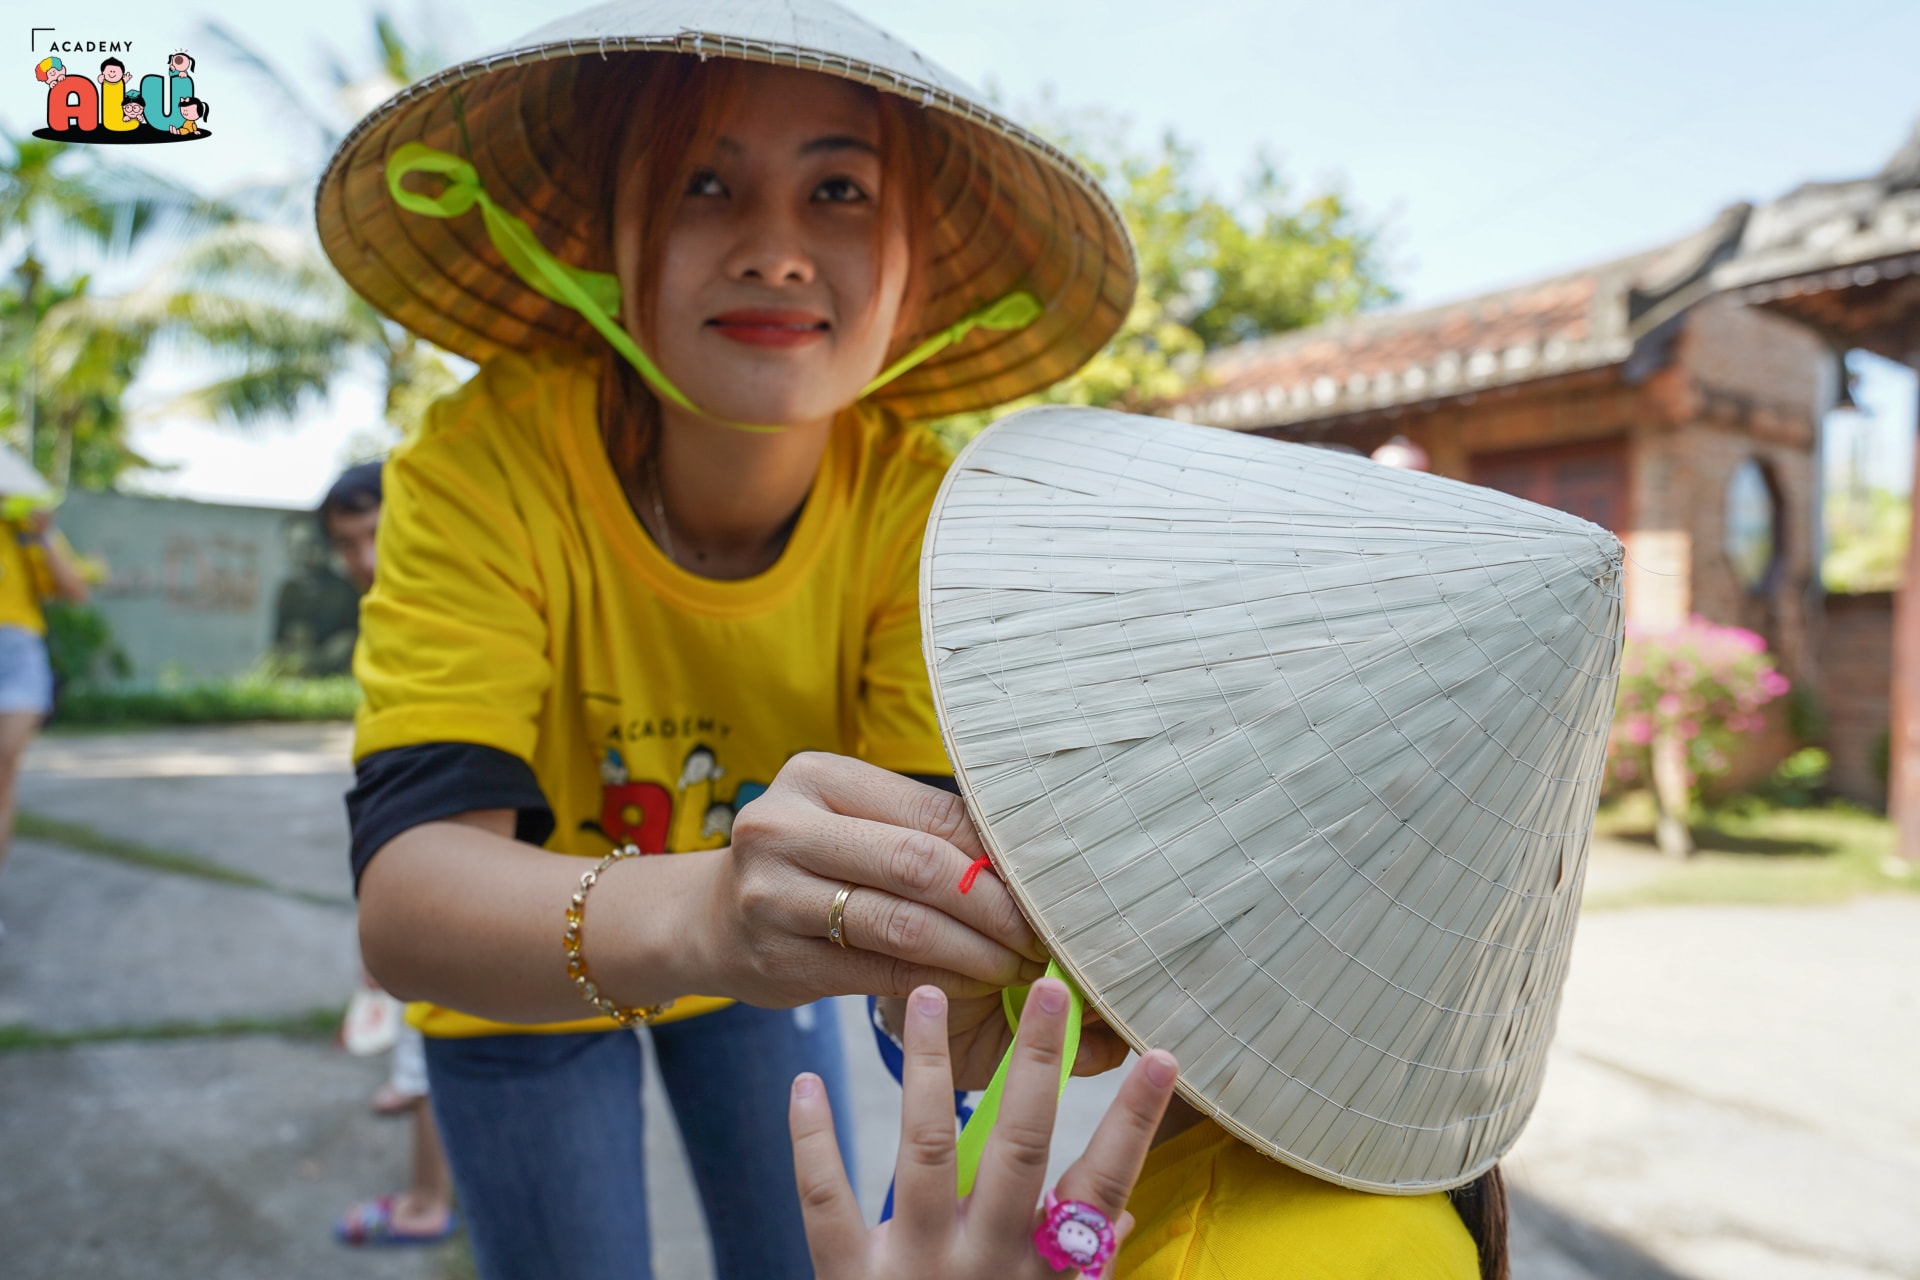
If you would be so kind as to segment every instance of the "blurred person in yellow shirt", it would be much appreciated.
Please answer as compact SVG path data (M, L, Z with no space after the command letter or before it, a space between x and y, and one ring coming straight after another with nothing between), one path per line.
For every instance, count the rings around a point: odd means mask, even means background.
M89 597L88 585L65 538L54 528L52 510L40 509L15 519L0 520L0 869L4 868L14 826L16 774L25 751L53 704L53 679L45 640L47 627L42 601L55 598L81 604Z

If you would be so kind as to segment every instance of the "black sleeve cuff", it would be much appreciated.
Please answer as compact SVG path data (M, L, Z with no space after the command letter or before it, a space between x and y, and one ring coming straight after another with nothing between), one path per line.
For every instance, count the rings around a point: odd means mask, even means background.
M467 743L441 742L414 745L374 753L357 762L355 787L345 796L351 834L350 855L355 894L366 865L385 844L412 827L474 811L509 809L517 811L515 839L542 845L556 827L552 810L530 766L518 757L491 747Z
M956 795L961 794L956 780L952 775L908 773L904 775L912 780Z

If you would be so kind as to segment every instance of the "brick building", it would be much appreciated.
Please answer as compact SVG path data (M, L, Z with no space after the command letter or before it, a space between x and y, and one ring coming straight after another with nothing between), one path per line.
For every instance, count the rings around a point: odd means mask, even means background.
M1879 228L1875 252L1913 253L1920 274L1920 135L1880 175L1850 183L1809 185L1765 206L1735 205L1679 243L1432 309L1368 315L1227 349L1210 357L1206 384L1170 410L1183 420L1370 453L1397 435L1424 450L1434 472L1500 489L1586 516L1619 534L1628 549L1628 621L1655 628L1696 614L1765 635L1789 676L1821 688L1824 609L1820 585L1819 426L1841 391L1847 341L1838 326L1820 328L1753 293L1749 263L1785 258L1802 272L1842 238L1830 226L1807 247L1810 232L1842 215ZM1879 791L1868 761L1835 761L1845 790L1871 801ZM1848 644L1861 644L1862 618L1849 614Z

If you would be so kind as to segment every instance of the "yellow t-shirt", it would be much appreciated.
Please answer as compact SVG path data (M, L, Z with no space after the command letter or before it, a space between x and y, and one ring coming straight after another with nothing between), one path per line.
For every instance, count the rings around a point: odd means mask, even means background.
M1324 1182L1267 1157L1233 1138L1216 1123L1208 1119L1152 1149L1127 1207L1137 1223L1114 1263L1113 1280L1250 1280L1281 1276L1291 1280L1478 1280L1479 1268L1475 1244L1447 1197L1439 1193L1409 1197L1368 1194Z
M41 546L20 541L26 534L25 526L17 522L0 520L0 627L19 627L44 636L46 627L42 601L54 592L45 550ZM69 549L57 529L49 535L64 551Z
M650 853L726 846L735 813L765 789L787 758L809 749L851 755L899 773L948 773L919 643L918 558L927 515L950 456L931 434L867 407L838 419L806 502L779 562L752 580L714 581L683 572L658 550L634 515L605 454L597 426L598 361L578 352L496 357L466 386L433 406L418 437L395 452L384 469L378 581L364 601L354 671L366 695L356 723L355 757L425 742L489 745L529 763L556 819L548 849L594 859L629 839ZM409 1017L430 1035L469 1035L519 1029L428 1006ZM726 1002L685 997L669 1016L706 1012ZM611 1021L592 1018L537 1030L609 1029ZM553 964L562 965L557 904Z

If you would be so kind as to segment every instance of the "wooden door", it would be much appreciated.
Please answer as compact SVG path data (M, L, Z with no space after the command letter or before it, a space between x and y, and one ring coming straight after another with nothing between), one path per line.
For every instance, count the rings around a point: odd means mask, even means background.
M1471 482L1575 514L1617 534L1624 532L1628 519L1628 476L1627 441L1623 436L1605 440L1472 455L1470 466Z

